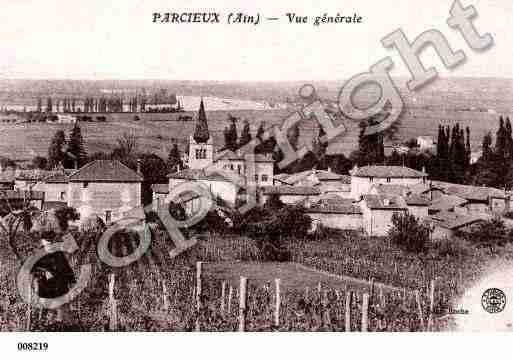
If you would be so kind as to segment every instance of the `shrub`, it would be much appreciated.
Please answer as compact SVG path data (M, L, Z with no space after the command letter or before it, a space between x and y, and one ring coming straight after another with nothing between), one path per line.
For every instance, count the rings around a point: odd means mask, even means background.
M392 242L410 252L421 253L426 251L430 233L430 227L421 223L420 224L415 216L409 213L402 214L394 213L392 217L392 228L390 229L388 234Z
M488 247L492 254L497 246L503 246L510 240L510 236L508 236L504 222L497 217L493 218L493 219L479 223L475 226L467 236L468 239L475 244L480 247Z
M69 225L69 221L73 221L81 219L80 218L80 216L76 209L72 207L62 207L64 208L60 208L55 211L55 216L58 222L61 231L65 231L68 230Z

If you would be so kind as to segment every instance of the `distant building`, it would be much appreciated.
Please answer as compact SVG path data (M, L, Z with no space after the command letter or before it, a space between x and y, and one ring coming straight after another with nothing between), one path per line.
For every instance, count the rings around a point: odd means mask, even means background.
M452 239L457 235L459 231L470 231L473 226L485 220L482 217L474 215L464 215L451 212L440 212L427 218L427 222L432 226L431 239L435 240Z
M436 150L436 144L432 136L418 136L417 139L417 144L419 148L420 151L429 151L434 153Z

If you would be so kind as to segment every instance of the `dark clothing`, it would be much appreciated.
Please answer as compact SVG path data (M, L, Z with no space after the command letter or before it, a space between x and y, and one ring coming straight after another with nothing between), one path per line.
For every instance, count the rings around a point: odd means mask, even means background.
M76 282L74 273L64 253L59 251L47 255L38 261L33 268L33 273L36 273L39 289L39 297L46 298L56 298L61 296L67 294ZM48 279L45 273L49 273L52 277Z

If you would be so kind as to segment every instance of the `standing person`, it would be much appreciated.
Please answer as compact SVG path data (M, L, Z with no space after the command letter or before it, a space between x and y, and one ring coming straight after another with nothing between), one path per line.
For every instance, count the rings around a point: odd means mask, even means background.
M50 242L42 238L41 242L48 254L37 261L32 270L38 281L39 297L43 298L52 299L60 297L68 293L76 283L75 275L64 253L60 251L50 253ZM57 309L57 314L58 320L62 320L66 304L65 304Z

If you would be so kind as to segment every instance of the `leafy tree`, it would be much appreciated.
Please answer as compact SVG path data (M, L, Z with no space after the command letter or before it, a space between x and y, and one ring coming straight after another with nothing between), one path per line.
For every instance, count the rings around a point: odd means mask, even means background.
M76 122L70 135L67 151L69 155L65 159L65 168L72 168L77 164L79 168L86 163L87 155L85 148L80 126Z
M388 233L390 239L394 243L408 251L416 253L421 253L426 252L430 234L430 230L429 226L420 223L414 215L409 213L394 213L392 217L392 226Z
M231 115L229 115L229 119L230 123L228 127L225 128L224 132L225 148L234 151L237 149L238 135L237 133L236 122L237 119Z
M48 167L53 168L60 164L64 162L64 145L66 141L64 131L58 130L54 136L49 147L48 154Z
M240 148L251 142L252 139L250 131L250 126L248 121L246 120L244 120L243 127L240 138L239 139L239 148Z
M32 165L34 168L41 169L46 169L48 165L48 161L45 157L39 156L35 156L32 161Z
M53 112L53 108L52 99L51 97L48 97L47 102L46 111L44 112L48 113L52 113Z
M167 167L168 171L173 172L177 171L179 167L183 166L181 158L179 149L177 143L174 143L169 153L167 161Z

